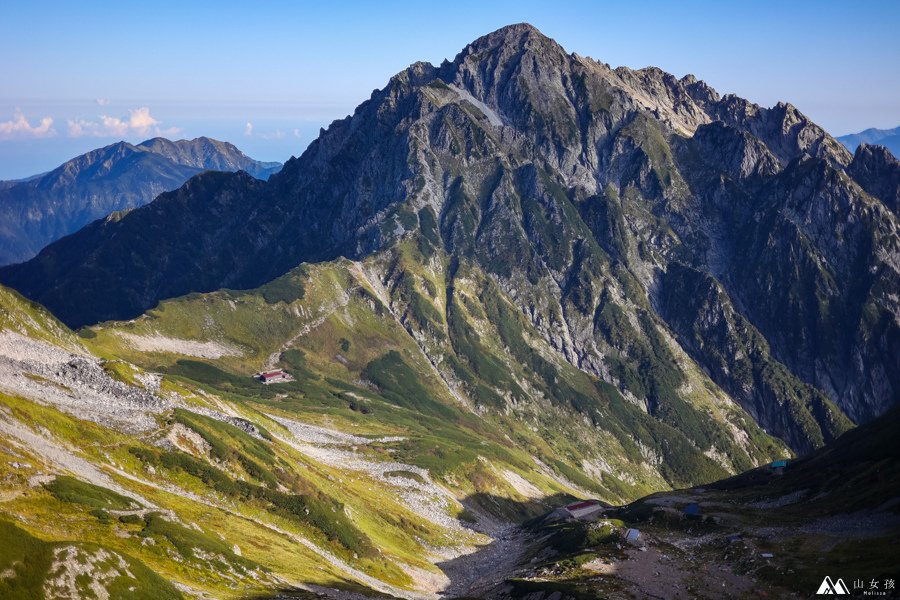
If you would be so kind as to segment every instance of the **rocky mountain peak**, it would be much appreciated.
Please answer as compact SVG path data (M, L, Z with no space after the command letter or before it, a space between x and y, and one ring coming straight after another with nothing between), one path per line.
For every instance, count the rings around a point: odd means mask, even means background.
M182 139L174 141L158 137L147 140L138 145L137 148L163 156L176 163L202 169L229 171L244 170L257 177L265 179L280 168L280 163L265 163L253 160L231 143L202 136L191 140Z
M897 215L900 210L900 162L885 146L864 143L859 145L847 170L861 186L870 194L881 200Z
M689 74L683 77L679 82L691 98L701 105L707 105L719 102L720 96L717 91L707 84L705 81L697 79L694 75Z
M491 52L501 48L521 48L538 45L559 46L556 42L542 33L531 24L523 22L502 27L477 39L466 46L460 55L467 56L484 52Z
M747 131L763 141L784 165L804 154L823 159L834 165L843 168L851 162L851 156L847 149L790 103L780 102L771 108L765 108L733 94L727 94L721 101L709 106L709 111L713 117L730 125Z

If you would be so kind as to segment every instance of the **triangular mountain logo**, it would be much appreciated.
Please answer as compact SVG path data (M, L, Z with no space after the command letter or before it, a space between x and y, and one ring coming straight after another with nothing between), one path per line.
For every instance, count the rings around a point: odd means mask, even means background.
M828 576L826 576L823 581L818 590L816 595L848 595L849 591L841 578L834 581Z

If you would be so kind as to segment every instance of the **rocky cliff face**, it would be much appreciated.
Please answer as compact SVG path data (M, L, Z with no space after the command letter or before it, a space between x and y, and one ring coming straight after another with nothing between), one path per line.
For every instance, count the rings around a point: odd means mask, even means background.
M49 243L78 230L89 223L116 211L125 210L144 205L163 192L176 189L191 177L205 170L232 171L243 170L260 179L266 179L280 168L280 163L264 163L251 159L231 144L203 137L192 140L169 141L163 138L155 138L137 145L121 142L92 151L68 161L53 171L18 182L0 182L0 265L28 260Z
M852 163L848 166L848 171L856 182L860 184L866 192L879 199L897 215L900 210L900 163L886 147L878 145L861 144L856 150Z
M347 118L333 123L306 151L265 184L240 175L206 175L140 209L95 225L46 249L32 262L0 271L0 279L45 304L72 326L137 315L160 299L189 292L260 285L304 261L382 255L378 276L390 295L391 307L449 385L477 403L494 395L514 403L516 382L495 382L477 340L506 349L508 359L539 371L541 358L518 346L519 330L530 331L573 367L609 384L664 425L686 433L692 444L716 454L718 435L692 396L710 379L769 430L801 452L822 444L850 426L885 411L900 395L900 237L880 162L856 157L788 103L767 110L732 95L723 97L691 76L679 79L654 68L633 71L571 54L530 26L517 24L481 38L438 67L419 62L398 75ZM515 318L497 309L485 323L515 324L489 331L468 326L481 318L469 303L497 295L516 308Z

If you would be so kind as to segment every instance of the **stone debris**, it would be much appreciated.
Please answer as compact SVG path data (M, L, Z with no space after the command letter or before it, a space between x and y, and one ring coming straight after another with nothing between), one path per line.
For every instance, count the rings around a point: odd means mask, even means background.
M48 598L80 598L86 596L85 592L90 591L92 596L100 600L108 600L110 596L107 586L118 577L125 577L135 579L123 557L116 553L102 549L90 550L72 545L54 549L54 561L49 570L45 590Z
M156 428L156 421L152 416L172 408L172 402L161 398L148 389L129 385L112 377L104 369L100 360L91 356L67 351L47 342L31 339L14 332L2 331L0 335L0 390L44 404L52 405L77 417L132 433L144 432Z
M291 435L288 439L272 431L273 435L313 459L337 468L365 473L376 480L390 485L404 505L420 516L453 532L463 533L464 529L458 520L450 514L453 508L461 508L454 495L448 490L432 481L430 474L427 470L416 466L394 461L378 461L363 456L354 449L373 443L390 443L404 438L389 436L377 438L367 438L320 427L273 415L267 416L285 426Z

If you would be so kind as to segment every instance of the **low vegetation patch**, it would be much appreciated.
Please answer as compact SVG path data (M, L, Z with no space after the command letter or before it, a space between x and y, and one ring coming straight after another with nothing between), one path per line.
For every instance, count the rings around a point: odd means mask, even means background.
M0 576L0 598L7 600L26 600L59 597L59 569L53 569L62 554L77 562L73 567L82 570L74 579L74 591L77 597L86 598L96 597L93 587L99 585L112 599L123 598L142 600L177 600L183 598L182 594L170 583L136 559L93 544L58 541L43 541L12 523L0 519Z
M182 452L158 451L135 447L128 450L145 463L171 470L181 471L198 479L214 490L240 503L255 503L269 511L307 526L315 527L327 538L339 544L348 551L363 557L373 558L379 555L370 539L352 523L345 513L343 504L320 494L312 488L308 494L291 494L244 481L232 479L221 470Z
M128 510L141 507L137 501L119 494L111 490L82 481L70 476L57 476L53 481L45 484L45 488L56 498L65 502L80 504L94 509L115 510Z

